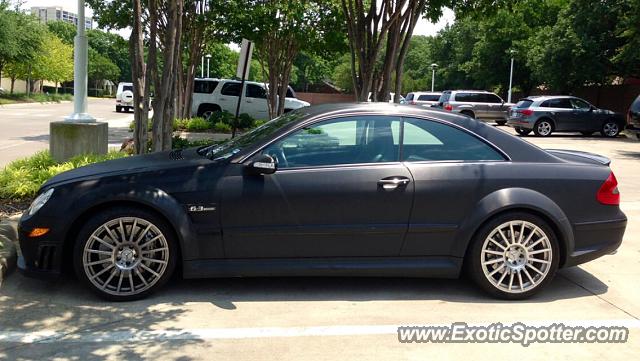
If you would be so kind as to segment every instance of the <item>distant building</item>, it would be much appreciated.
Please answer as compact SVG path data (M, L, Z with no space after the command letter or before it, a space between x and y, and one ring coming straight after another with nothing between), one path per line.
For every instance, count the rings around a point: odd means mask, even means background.
M65 10L61 7L57 6L51 7L31 7L31 14L37 16L40 20L41 23L46 23L54 21L63 21L71 23L77 26L78 19L76 14ZM91 17L85 17L85 29L93 29L93 22Z

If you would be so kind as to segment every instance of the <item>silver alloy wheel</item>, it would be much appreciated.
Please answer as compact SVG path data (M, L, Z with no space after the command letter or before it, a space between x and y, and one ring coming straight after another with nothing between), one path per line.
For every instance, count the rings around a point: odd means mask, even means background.
M552 127L550 123L546 121L541 121L537 126L538 134L540 134L542 136L546 136L550 134L552 129Z
M483 244L481 255L481 265L485 276L492 285L501 291L509 293L521 293L529 291L538 286L547 276L551 267L553 254L550 240L541 228L530 222L522 220L513 220L500 225L490 232Z
M160 230L152 223L144 219L136 217L121 217L109 221L97 228L90 236L84 247L82 258L82 265L86 275L90 282L103 292L113 295L121 296L138 294L150 288L157 283L165 272L170 257L168 242Z
M616 123L612 122L607 122L603 127L603 131L607 137L613 137L617 135L619 131L618 125Z
M210 119L213 115L216 112L212 110L207 110L202 113L202 118L207 119L205 120L210 120Z

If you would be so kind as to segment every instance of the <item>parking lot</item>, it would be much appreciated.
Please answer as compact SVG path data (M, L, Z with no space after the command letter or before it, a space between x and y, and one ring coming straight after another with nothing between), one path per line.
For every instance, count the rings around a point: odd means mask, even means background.
M145 300L128 303L107 303L95 297L71 277L51 282L29 279L17 273L10 275L0 290L0 359L136 360L146 358L192 360L225 359L243 360L266 359L366 359L377 360L400 359L459 359L471 357L530 360L553 359L635 359L640 352L640 235L640 173L637 165L640 160L640 143L623 138L609 139L569 134L555 134L547 138L525 138L543 148L572 149L602 154L612 159L612 168L620 184L622 207L629 220L624 241L617 254L605 257L579 267L561 270L549 288L534 298L519 302L498 301L487 297L467 280L400 279L308 278L173 280L157 294ZM396 327L404 325L447 325L454 322L485 325L496 322L541 325L560 323L583 326L626 326L630 328L629 342L620 344L535 344L525 348L518 344L406 344L398 342ZM510 128L500 128L515 134Z

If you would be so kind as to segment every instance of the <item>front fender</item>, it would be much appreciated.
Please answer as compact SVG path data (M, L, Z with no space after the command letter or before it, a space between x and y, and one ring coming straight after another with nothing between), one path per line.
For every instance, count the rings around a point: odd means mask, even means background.
M98 192L89 190L69 203L66 212L73 221L68 223L66 234L75 230L83 216L91 212L120 204L137 205L155 211L167 220L169 224L176 232L183 259L195 259L199 251L195 229L184 207L173 197L160 189L149 186L140 186L132 189L130 184L126 187L115 185L101 185Z
M560 243L560 247L563 251L563 258L560 263L563 264L567 255L574 249L574 236L570 221L565 214L555 202L543 194L533 190L524 188L505 188L491 193L479 200L474 208L474 212L467 217L462 223L456 238L461 241L455 244L453 254L459 257L464 257L470 242L477 231L490 218L500 213L510 210L528 210L544 216L551 222L551 226L556 230Z

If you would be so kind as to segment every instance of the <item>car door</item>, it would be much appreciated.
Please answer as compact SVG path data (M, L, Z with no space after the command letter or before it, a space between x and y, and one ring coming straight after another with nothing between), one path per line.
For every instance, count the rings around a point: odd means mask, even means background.
M506 119L507 115L507 110L503 108L504 101L495 94L487 93L482 95L487 106L486 118L494 120Z
M218 81L208 80L194 80L194 89L192 97L192 108L191 112L194 117L197 114L200 104L207 103L215 103L215 100L213 98L213 93L218 84Z
M250 115L256 119L269 119L267 99L267 95L264 87L255 84L247 83L245 86L245 97L242 101L241 113L246 113Z
M221 107L222 110L234 114L236 113L238 98L240 94L241 88L241 82L225 82L220 89L220 93L217 104Z
M402 160L414 177L414 201L407 234L400 256L450 255L455 245L457 231L467 216L473 213L473 208L487 192L488 183L485 177L489 169L497 163L505 164L506 157L499 151L471 133L459 128L431 120L412 118L403 118L404 128L403 135Z
M467 93L467 96L473 108L474 114L477 119L489 119L488 109L488 105L484 96L484 94L480 93Z
M596 124L598 119L594 114L592 105L585 101L581 99L577 98L570 98L570 100L573 110L570 117L570 130L579 131L593 131L600 130L602 124Z
M224 177L222 185L222 220L226 257L232 258L343 257L369 256L385 257L398 256L406 230L412 202L413 188L411 174L399 161L399 119L393 117L357 116L326 120L292 132L263 149L260 153L272 155L278 161L278 170L272 175L248 175L238 172Z
M555 99L550 99L544 102L541 106L548 108L549 115L553 118L555 124L555 130L562 131L571 130L573 121L572 118L573 114L573 107L569 99L570 98L553 98Z

